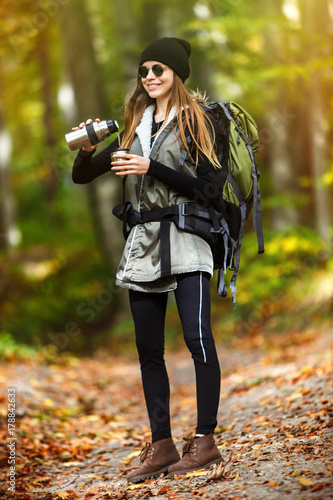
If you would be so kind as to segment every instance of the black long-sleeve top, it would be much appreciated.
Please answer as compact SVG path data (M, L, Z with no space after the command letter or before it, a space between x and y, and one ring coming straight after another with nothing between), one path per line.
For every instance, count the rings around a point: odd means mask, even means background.
M218 177L214 168L206 157L201 155L196 169L197 177L192 177L184 173L175 170L155 160L150 159L150 165L146 175L152 175L158 180L173 188L180 193L203 204L210 202L214 203L219 192L219 186ZM99 153L93 156L94 152L87 152L80 150L74 162L72 173L72 178L74 183L81 184L89 183L98 176L111 171L111 158L110 154L119 148L119 142L117 137L112 143Z

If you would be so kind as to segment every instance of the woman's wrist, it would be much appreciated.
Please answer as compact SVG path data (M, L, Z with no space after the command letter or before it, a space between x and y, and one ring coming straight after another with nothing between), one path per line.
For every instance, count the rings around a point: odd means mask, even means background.
M95 150L95 149L88 151L86 149L82 148L79 150L79 154L82 156L87 156L92 155L92 154Z

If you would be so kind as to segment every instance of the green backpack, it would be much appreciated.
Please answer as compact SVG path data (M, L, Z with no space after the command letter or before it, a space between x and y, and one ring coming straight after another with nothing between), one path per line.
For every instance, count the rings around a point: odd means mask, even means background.
M259 148L259 139L257 126L254 120L241 106L234 102L215 103L206 104L206 109L215 122L217 156L222 168L220 172L221 180L221 201L227 215L228 229L219 230L215 219L214 227L216 231L216 243L213 251L215 267L219 269L218 286L219 295L226 296L227 292L223 276L226 272L227 264L229 260L229 269L234 270L230 284L234 305L236 298L236 283L240 260L240 255L245 223L253 208L253 230L257 231L258 249L258 254L264 253L264 243L261 213L261 197L259 189L260 173L255 162L255 154ZM236 263L233 262L236 255Z

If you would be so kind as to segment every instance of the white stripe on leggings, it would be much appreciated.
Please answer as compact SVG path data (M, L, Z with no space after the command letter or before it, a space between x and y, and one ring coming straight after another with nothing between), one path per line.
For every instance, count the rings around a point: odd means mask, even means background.
M200 272L200 285L199 289L200 293L199 314L199 330L200 342L203 354L205 364L206 362L206 353L203 345L202 334L202 272Z

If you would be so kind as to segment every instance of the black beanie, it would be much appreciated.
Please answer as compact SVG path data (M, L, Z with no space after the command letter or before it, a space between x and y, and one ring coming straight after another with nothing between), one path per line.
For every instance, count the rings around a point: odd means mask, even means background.
M183 82L187 79L190 73L189 60L191 52L191 47L190 43L183 39L171 37L164 37L149 44L144 50L141 55L139 65L141 65L147 61L157 61L165 64L171 68L181 78Z

